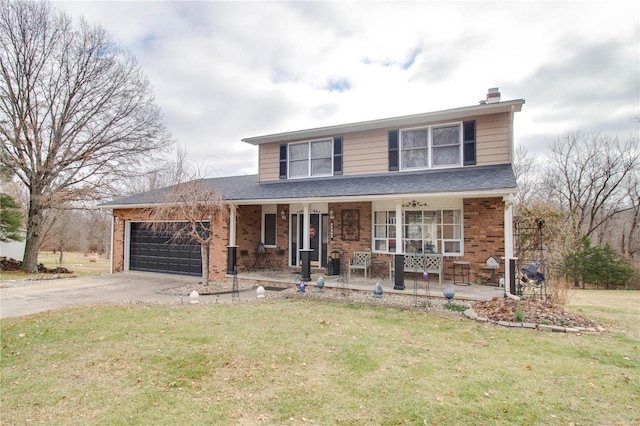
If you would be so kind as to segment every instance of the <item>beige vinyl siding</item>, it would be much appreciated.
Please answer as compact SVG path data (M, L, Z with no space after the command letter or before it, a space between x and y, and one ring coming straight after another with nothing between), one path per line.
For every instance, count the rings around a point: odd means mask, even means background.
M476 145L477 165L488 165L509 163L511 158L510 145L510 133L509 129L510 117L510 113L503 113L478 117L476 120Z
M259 181L264 181L279 180L279 143L274 143L272 144L259 145Z
M383 129L364 132L352 133L344 135L343 154L343 175L348 176L377 173L383 173L388 171L388 131Z
M330 135L326 137L343 136L343 176L384 173L388 172L388 131L393 129L379 129L362 132ZM431 126L476 119L476 145L477 165L485 165L509 163L511 157L509 136L510 113L504 113L465 118L458 121L454 121L431 123L425 123L425 126ZM279 180L279 143L259 145L259 167L260 181Z

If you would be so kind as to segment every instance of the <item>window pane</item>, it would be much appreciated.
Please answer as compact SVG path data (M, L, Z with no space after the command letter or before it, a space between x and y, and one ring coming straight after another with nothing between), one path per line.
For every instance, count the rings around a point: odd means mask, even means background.
M377 238L385 238L387 233L387 226L385 225L375 225L374 229L375 229L374 233L374 237Z
M387 212L383 211L376 211L374 217L375 217L374 222L376 224L386 224L387 222L386 223Z
M332 163L331 158L326 159L316 159L312 160L311 164L312 168L312 175L331 174L332 169L331 168Z
M308 159L308 143L302 144L293 144L289 146L290 160L294 161L297 160Z
M413 148L426 148L428 145L428 129L421 129L423 130L402 131L402 146L403 150Z
M461 224L461 212L458 210L443 210L442 213L443 219L443 223L450 224Z
M324 141L316 141L311 143L311 158L331 157L332 153L332 140L326 140Z
M264 221L265 219L264 228L264 244L274 246L276 245L276 214L265 214Z
M451 147L434 148L433 153L433 166L448 165L456 165L460 164L460 151L459 146L453 146Z
M402 167L405 168L428 167L428 151L425 147L425 149L412 149L407 151L403 150L402 153Z
M308 176L308 161L304 160L305 161L291 161L290 164L290 176L293 177L303 177Z
M422 222L422 211L409 211L411 212L406 212L405 217L405 222L408 224L421 224Z
M461 252L460 247L460 242L458 241L445 241L444 244L444 252L447 253L455 253L457 254Z
M386 240L375 240L375 250L378 251L387 251L387 244Z
M433 128L432 132L433 142L434 147L449 145L460 145L460 126L456 125L452 126Z
M443 225L443 228L442 237L446 239L451 239L456 238L455 233L455 226L453 225Z

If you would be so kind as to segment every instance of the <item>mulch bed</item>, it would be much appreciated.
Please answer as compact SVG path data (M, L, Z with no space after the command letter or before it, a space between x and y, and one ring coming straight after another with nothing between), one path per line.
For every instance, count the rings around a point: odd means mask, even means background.
M566 312L562 306L539 300L516 300L505 298L494 298L489 300L474 303L472 307L478 316L485 317L494 322L502 321L511 322L523 322L566 327L598 328L599 324L581 315L571 312ZM518 309L521 317L516 319Z

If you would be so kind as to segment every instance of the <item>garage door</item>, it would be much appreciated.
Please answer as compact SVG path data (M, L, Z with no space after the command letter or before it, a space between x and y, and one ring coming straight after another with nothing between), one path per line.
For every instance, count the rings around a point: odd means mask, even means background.
M186 238L180 241L173 241L170 232L154 232L148 229L141 223L133 222L130 228L130 257L129 266L130 270L166 273L185 275L201 276L202 272L201 251L199 244Z

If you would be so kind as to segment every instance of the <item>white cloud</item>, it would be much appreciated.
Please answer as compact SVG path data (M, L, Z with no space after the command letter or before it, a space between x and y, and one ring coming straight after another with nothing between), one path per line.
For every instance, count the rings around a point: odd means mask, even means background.
M53 4L71 14L103 25L122 46L137 56L154 87L158 104L163 108L169 128L195 161L212 166L220 176L257 172L257 149L240 141L243 137L472 105L485 96L487 88L499 86L504 99L525 98L526 104L516 118L516 141L539 154L546 143L567 130L600 130L624 136L639 130L632 118L639 115L639 5L629 2L462 2L61 2Z

